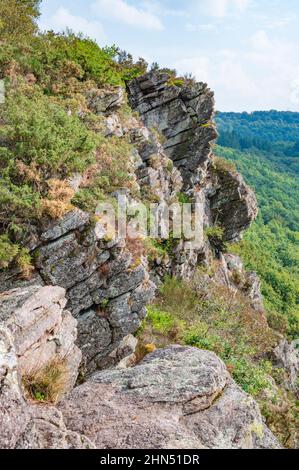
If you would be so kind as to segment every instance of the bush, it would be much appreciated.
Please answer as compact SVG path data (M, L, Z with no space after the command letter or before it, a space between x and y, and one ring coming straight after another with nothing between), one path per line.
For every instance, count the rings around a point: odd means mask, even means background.
M15 89L11 88L7 95L5 104L1 107L0 118L4 124L0 129L0 140L6 144L0 147L0 157L6 164L6 172L17 179L31 180L38 187L41 178L47 179L58 175L63 178L73 173L82 171L94 161L95 139L76 116L70 116L62 108L55 104L40 92L38 88L32 89L24 89L21 84ZM20 163L20 168L16 165Z
M55 197L59 204L72 197L70 189L63 180L74 173L84 171L94 160L96 140L92 133L86 129L77 117L70 116L60 107L52 102L37 88L33 90L26 87L21 83L15 88L10 88L5 104L0 108L0 118L3 124L0 128L0 152L1 164L0 203L2 210L0 218L0 228L3 232L8 229L12 222L21 226L31 220L39 219L44 211L52 216L55 211L57 216L66 211L55 208Z
M245 359L238 359L240 360L233 359L229 365L233 377L236 381L243 389L245 391L255 397L259 396L260 392L268 388L272 388L269 380L269 376L272 371L272 364L269 362L261 362L260 364L256 365Z
M1 0L0 7L0 33L1 41L7 40L11 43L22 41L29 39L37 31L36 19L39 15L39 6L40 0Z
M7 268L17 255L19 251L19 247L10 241L8 236L6 235L1 235L0 238L0 269Z
M215 157L213 161L213 164L212 169L215 171L213 172L224 173L230 172L235 173L237 172L236 165L233 163L229 161L219 157Z
M227 247L225 242L224 241L224 229L217 225L212 227L207 227L209 228L205 229L205 234L210 242L212 246L219 250L224 251L226 251Z

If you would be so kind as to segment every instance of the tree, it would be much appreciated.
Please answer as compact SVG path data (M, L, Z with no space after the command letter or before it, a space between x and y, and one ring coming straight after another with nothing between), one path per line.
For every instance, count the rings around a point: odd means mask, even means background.
M40 14L39 8L41 0L1 0L0 5L0 41L2 42L9 41L9 43L14 44L31 37L37 30L36 20Z

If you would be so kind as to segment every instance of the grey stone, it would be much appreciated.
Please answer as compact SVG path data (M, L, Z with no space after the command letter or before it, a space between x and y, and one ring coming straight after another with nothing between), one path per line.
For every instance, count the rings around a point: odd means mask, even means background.
M285 385L288 390L292 390L294 392L299 396L299 341L294 341L290 343L284 339L279 344L274 350L273 353L274 362L278 367L282 367L286 372L286 376Z
M94 113L99 115L111 112L120 107L124 104L125 93L123 87L115 87L110 89L93 89L88 91L86 95L87 103L89 107Z
M213 221L223 227L224 231L224 240L231 242L239 241L241 233L249 227L253 220L257 217L258 211L257 201L254 193L245 183L243 179L239 174L229 170L216 171L214 186L214 193L210 198L210 204Z
M86 383L74 389L70 396L59 405L68 429L88 437L99 449L177 449L226 448L234 449L259 448L280 448L281 446L264 424L257 404L233 382L223 363L214 353L186 347L173 346L163 350L158 350L146 357L143 362L132 368L109 370L94 374Z
M41 368L53 360L59 359L66 361L68 372L66 391L71 389L76 382L79 365L81 361L81 353L75 345L77 334L77 323L70 313L64 310L67 301L64 289L60 287L44 286L34 286L28 288L16 289L0 295L0 324L8 330L12 336L14 350L17 358L18 370L21 375L34 370Z
M51 228L44 232L40 237L42 241L51 241L57 239L70 232L84 226L88 223L90 219L90 215L88 213L78 210L67 213L58 223L53 224Z
M211 148L210 143L216 139L217 133L212 121L214 114L214 96L204 83L196 84L190 88L190 84L182 87L169 86L169 75L158 72L151 72L128 83L129 99L132 107L139 111L144 122L148 128L155 127L161 132L166 140L164 147L176 166L181 170L186 188L194 185L192 179L199 166L208 160L211 155Z

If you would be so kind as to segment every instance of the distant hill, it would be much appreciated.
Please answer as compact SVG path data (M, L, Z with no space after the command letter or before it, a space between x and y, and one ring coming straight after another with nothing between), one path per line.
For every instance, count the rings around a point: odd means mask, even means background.
M216 119L220 135L218 142L221 146L234 148L240 150L256 149L260 151L268 152L268 158L275 164L277 169L298 174L299 170L299 113L293 112L261 111L250 113L218 113Z
M263 281L263 290L271 321L281 324L281 329L286 328L292 337L298 337L299 313L299 189L298 181L299 167L299 113L270 111L269 112L239 113L218 113L216 119L220 135L216 149L216 154L235 163L238 169L257 194L260 210L258 220L246 234L243 242L234 248L244 258L248 268L257 271Z

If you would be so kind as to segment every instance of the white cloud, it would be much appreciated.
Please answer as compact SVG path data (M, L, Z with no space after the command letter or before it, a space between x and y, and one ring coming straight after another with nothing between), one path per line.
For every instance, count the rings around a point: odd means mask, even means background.
M285 28L294 22L298 19L296 15L291 15L293 16L287 16L279 18L274 19L272 20L268 18L265 23L265 28L270 29L276 30Z
M142 8L143 9L159 17L161 16L182 17L186 17L190 16L190 13L185 9L178 9L170 8L162 4L163 3L159 0L143 0L141 4Z
M256 50L263 50L271 48L272 44L270 39L267 33L263 30L259 30L251 37L249 42L251 43L252 47Z
M200 56L196 57L191 57L176 61L173 66L178 70L179 73L183 74L188 73L192 73L196 78L199 81L210 83L212 72L212 64L209 58L205 56Z
M42 30L48 30L52 29L55 31L64 31L68 28L69 29L76 33L82 33L96 40L100 43L106 42L106 36L101 23L97 21L90 21L83 17L74 15L65 8L61 6L54 14L54 15L47 19L44 19L42 24L39 25Z
M130 5L123 0L96 0L92 5L93 12L101 18L110 19L136 27L143 29L154 30L163 30L163 24L158 16L145 9L141 9L134 6Z
M225 17L230 14L235 13L241 13L245 11L249 5L251 0L201 0L200 5L201 3L202 10L205 14L209 16L221 18Z
M217 30L217 26L215 24L209 23L203 24L199 24L187 23L186 26L186 30L190 32L196 32L200 31L209 32Z
M263 109L290 109L299 111L299 66L297 58L297 48L293 44L276 37L272 37L263 30L255 32L244 45L241 55L239 49L222 49L210 56L200 54L192 56L176 63L175 65L180 73L190 72L194 74L199 81L205 81L215 92L217 109L229 111L237 111Z

